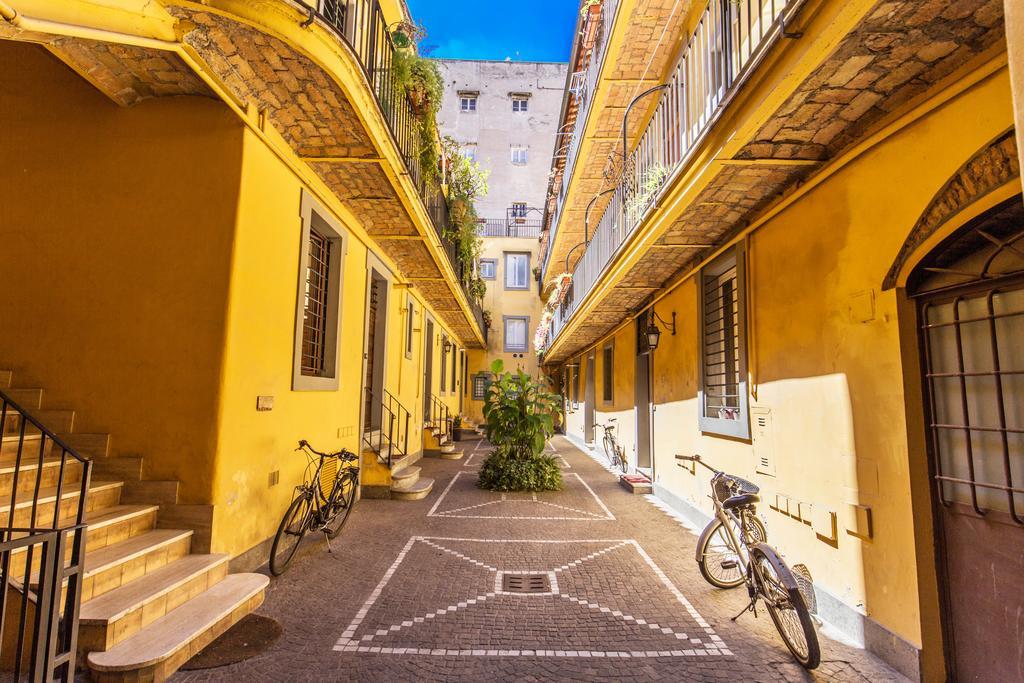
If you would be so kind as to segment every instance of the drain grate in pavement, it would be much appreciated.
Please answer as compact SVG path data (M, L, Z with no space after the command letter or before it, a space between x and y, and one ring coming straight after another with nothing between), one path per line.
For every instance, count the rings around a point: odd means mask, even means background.
M551 591L550 577L546 574L503 574L502 590L505 592L520 593L543 593Z
M282 633L282 628L276 620L262 615L249 614L227 631L217 638L181 667L181 670L200 670L216 668L240 662L260 654L273 645Z

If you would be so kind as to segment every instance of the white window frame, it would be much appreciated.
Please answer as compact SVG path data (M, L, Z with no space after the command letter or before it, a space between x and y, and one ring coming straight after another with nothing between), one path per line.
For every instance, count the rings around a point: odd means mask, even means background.
M342 291L344 259L347 253L348 235L342 224L330 214L328 210L309 193L303 190L300 203L300 248L294 336L292 391L333 391L338 389L340 382L340 366L339 362ZM327 320L324 347L324 373L318 376L303 375L302 370L302 350L306 279L309 266L309 249L310 233L314 226L317 232L328 239L332 245L328 266Z
M477 111L478 99L478 95L466 94L460 94L460 113L474 113Z
M528 110L529 97L523 96L512 96L512 113L528 113L529 109Z
M494 258L480 258L480 277L484 280L493 281L497 279L498 263L498 259ZM486 275L483 267L485 263L491 266L491 272L490 276Z
M528 350L529 342L530 316L506 315L503 318L502 333L503 337L502 341L503 347L503 351L507 353L521 353ZM511 321L522 321L524 324L524 341L522 346L510 346L508 340L508 323Z
M698 420L701 431L708 434L750 440L748 379L746 294L745 249L740 243L700 271L697 290L698 298L698 358L699 378L698 401ZM707 314L705 304L707 278L720 275L735 266L736 272L738 367L737 388L739 413L737 419L731 419L707 416L705 387L706 357L705 322Z
M504 252L504 289L512 291L525 291L530 289L530 268L531 254L528 252ZM519 257L525 257L526 261L525 277L525 281L522 286L509 284L509 279L510 273L514 273L514 269L509 266L510 258L514 256Z
M518 166L526 166L529 162L529 145L512 145L510 148L510 159L512 164ZM521 160L517 160L517 155L521 152Z

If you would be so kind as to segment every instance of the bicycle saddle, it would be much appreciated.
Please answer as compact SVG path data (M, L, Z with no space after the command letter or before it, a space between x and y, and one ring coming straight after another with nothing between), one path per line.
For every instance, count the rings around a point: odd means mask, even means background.
M759 495L752 493L745 493L731 496L722 503L722 507L727 510L752 505L761 501Z

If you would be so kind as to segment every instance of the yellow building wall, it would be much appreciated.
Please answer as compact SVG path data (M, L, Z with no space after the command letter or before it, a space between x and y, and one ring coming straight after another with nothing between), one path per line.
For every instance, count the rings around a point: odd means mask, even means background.
M543 302L539 297L536 281L531 271L529 278L529 288L525 290L510 290L505 288L505 253L530 253L530 269L540 265L539 242L534 238L498 237L484 237L481 259L496 259L496 276L494 280L485 280L487 290L482 302L483 308L491 313L492 325L489 331L487 350L471 352L469 367L470 394L465 397L463 412L471 419L478 422L483 421L483 401L473 401L471 391L473 375L482 372L489 372L492 361L502 359L506 371L522 370L535 378L540 375L538 359L533 347L533 337L543 310ZM505 352L504 347L504 316L529 316L526 352Z
M40 47L0 40L0 129L5 132L0 154L0 365L13 366L17 387L44 387L44 407L76 409L75 432L112 433L112 455L144 455L144 474L150 479L181 479L180 502L208 503L213 489L213 463L233 224L238 194L242 128L228 108L206 98L177 98L147 101L128 109L119 107Z
M292 391L292 381L301 225L300 206L304 183L253 134L246 131L239 203L236 248L231 270L231 291L216 466L213 551L239 554L272 537L306 467L306 458L295 450L298 440L307 439L317 450L361 449L361 416L363 389L368 247L349 231L343 267L338 389L330 391ZM423 352L422 321L425 309L434 319L436 332L454 336L419 298L415 287L392 286L388 287L385 386L411 414L409 453L421 452ZM405 302L413 296L415 318L412 358L405 356ZM273 411L256 412L256 399L263 394L275 397ZM440 343L434 343L435 388L439 385ZM279 483L270 485L270 473L279 472ZM446 391L446 402L457 401L457 395Z
M930 516L929 509L914 509L911 502L910 460L923 461L924 453L909 452L904 403L919 401L917 386L904 393L903 363L915 365L918 358L901 358L896 292L880 292L881 283L914 223L946 180L974 153L1013 125L1008 74L1004 69L867 150L751 234L748 244L748 352L752 410L771 409L771 438L752 443L704 434L698 430L697 299L695 280L687 278L656 305L661 316L676 312L679 331L674 337L663 330L653 363L655 481L660 488L710 515L707 474L694 475L676 466L674 455L699 453L714 466L753 480L762 487L761 515L766 519L770 539L792 563L806 563L817 584L917 647L922 646L919 573L932 574L934 567L918 567L914 530L915 516ZM633 335L633 323L616 333L616 408L621 420L626 407L618 405L621 377L623 400L632 401L634 365L618 352L624 334ZM853 535L855 504L871 507L874 535L867 540ZM755 447L771 446L776 468L775 477L755 473ZM581 409L568 417L569 433L582 439L585 360L581 368ZM819 537L810 520L835 513L835 540ZM597 418L615 411L602 410L600 342L597 346ZM771 509L777 493L787 498L790 515Z

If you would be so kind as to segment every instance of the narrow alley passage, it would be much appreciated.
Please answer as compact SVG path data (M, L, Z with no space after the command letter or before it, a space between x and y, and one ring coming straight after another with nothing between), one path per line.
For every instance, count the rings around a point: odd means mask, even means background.
M630 495L605 468L560 436L551 444L564 471L565 490L555 493L492 493L475 488L476 472L489 447L485 441L464 441L461 461L427 459L419 464L438 484L427 499L408 503L363 499L329 555L323 541L308 542L288 572L272 582L259 613L280 621L284 634L268 651L236 665L202 671L180 671L174 681L273 681L590 680L901 681L906 679L869 654L822 636L822 665L810 675L794 663L766 614L730 620L746 604L742 590L722 592L704 583L693 560L696 535L645 497Z

